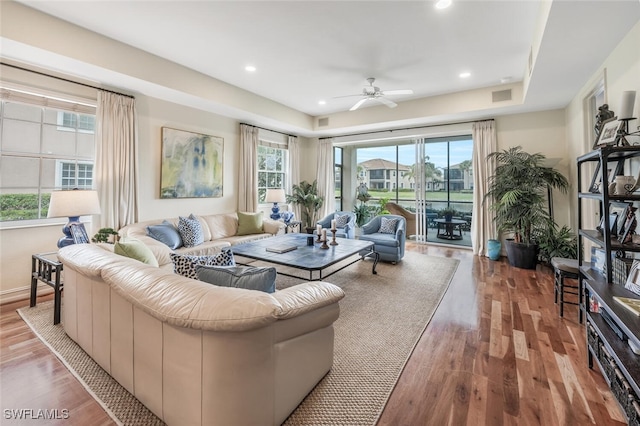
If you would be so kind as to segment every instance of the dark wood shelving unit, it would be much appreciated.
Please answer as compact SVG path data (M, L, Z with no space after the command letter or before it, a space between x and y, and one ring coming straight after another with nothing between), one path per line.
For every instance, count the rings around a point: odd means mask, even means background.
M597 364L631 425L640 425L640 355L634 353L629 342L640 348L640 317L623 307L614 297L640 298L640 296L619 285L612 284L612 257L621 252L640 253L640 244L632 243L621 244L610 232L609 213L610 202L640 202L640 195L633 194L626 196L608 194L608 167L612 162L616 163L616 174L621 174L626 160L640 156L640 145L629 147L604 147L581 156L577 159L578 181L580 186L583 181L583 166L597 162L602 177L599 186L600 192L583 192L578 186L578 247L580 270L580 284L584 292L582 308L585 312L589 368ZM603 220L603 232L584 228L582 221L582 203L587 201L598 202ZM584 260L584 240L590 241L605 250L605 274L593 269L591 263ZM600 309L596 312L592 311L590 300L595 299ZM603 312L607 315L611 324L606 319ZM592 177L592 183L598 179Z

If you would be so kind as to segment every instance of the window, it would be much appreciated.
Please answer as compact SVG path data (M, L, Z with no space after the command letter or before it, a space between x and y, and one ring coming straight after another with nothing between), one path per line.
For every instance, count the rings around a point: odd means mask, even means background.
M77 114L69 112L60 111L58 114L58 120L59 130L64 130L85 132L94 133L95 131L95 116L84 114Z
M258 148L258 199L259 203L265 203L266 189L271 188L286 188L288 164L288 153L287 149L272 146L272 144L266 145L260 144Z
M0 222L46 219L51 191L58 189L68 189L75 188L90 189L93 184L93 173L95 150L95 106L63 101L58 98L52 99L3 88L0 106Z
M343 190L342 186L343 178L343 149L339 147L334 147L334 154L335 176L335 205L336 211L342 211L342 192Z
M91 189L93 185L93 164L87 163L82 163L62 162L59 162L59 170L56 174L56 187L63 189L72 189L76 188L81 189Z

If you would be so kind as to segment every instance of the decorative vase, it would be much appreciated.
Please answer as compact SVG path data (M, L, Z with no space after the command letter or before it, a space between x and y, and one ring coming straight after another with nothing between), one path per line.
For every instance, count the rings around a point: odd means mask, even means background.
M494 239L489 239L487 242L488 256L490 259L495 261L499 259L500 257L501 248L501 244L500 240Z

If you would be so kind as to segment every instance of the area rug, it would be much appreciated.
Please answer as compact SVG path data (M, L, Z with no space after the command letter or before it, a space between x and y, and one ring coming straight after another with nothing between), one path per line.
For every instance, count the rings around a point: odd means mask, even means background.
M286 421L284 425L375 425L411 353L445 293L458 265L458 260L430 256L409 252L399 264L378 263L377 276L371 273L372 261L359 262L325 279L345 289L346 297L340 302L341 314L335 325L335 347L333 368L304 400ZM124 425L143 425L163 424L158 419L87 356L64 332L61 325L52 325L52 302L44 302L33 308L23 308L18 311L26 322L118 422ZM277 288L283 288L302 282L293 278L278 276Z

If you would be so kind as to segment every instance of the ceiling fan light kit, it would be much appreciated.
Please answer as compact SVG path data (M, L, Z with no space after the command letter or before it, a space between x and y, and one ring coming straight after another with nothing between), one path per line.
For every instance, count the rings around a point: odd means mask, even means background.
M370 77L366 79L369 85L364 87L361 94L357 95L346 95L349 96L361 96L363 97L350 108L350 111L355 111L367 101L376 101L390 108L395 108L398 104L386 98L386 96L401 95L408 95L413 94L413 90L409 89L405 89L386 91L382 91L378 86L374 86L375 78Z

